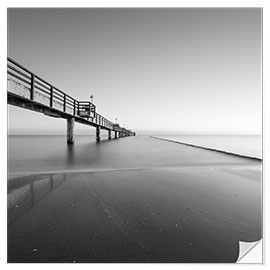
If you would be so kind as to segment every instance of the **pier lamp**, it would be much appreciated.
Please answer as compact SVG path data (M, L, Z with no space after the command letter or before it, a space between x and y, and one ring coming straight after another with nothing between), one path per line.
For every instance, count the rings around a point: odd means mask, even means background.
M92 95L90 95L90 100L92 104L93 102L93 100L94 96Z

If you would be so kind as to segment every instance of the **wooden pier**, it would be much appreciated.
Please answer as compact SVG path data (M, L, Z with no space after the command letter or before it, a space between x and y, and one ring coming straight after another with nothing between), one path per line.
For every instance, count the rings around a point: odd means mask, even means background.
M42 113L45 115L58 118L63 118L67 120L67 143L73 144L75 140L74 133L74 126L75 122L95 127L96 129L96 139L98 143L100 140L100 133L101 129L108 131L108 139L112 139L111 132L114 132L114 138L130 136L135 136L135 132L127 129L117 124L110 121L96 112L96 106L89 101L79 101L55 87L43 79L12 59L8 58L7 60L8 100L8 104Z

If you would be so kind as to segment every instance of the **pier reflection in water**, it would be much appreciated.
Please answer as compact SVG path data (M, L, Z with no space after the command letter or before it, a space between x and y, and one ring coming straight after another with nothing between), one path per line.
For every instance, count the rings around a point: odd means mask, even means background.
M33 155L27 155L32 149L18 157L15 150L12 155L17 157L11 168L24 169L19 172L25 176L18 177L18 171L12 172L17 178L8 180L8 261L13 263L36 262L155 262L236 262L239 251L239 241L253 242L261 239L261 161L231 156L181 145L177 145L145 137L127 138L123 140L113 140L103 143L87 142L88 138L78 138L74 147L59 144L60 138L32 138L33 144L25 137L22 142L29 142L29 145L42 145L45 152L32 151ZM51 173L33 174L28 173L30 167ZM49 154L47 149L54 149ZM24 148L27 144L20 143ZM69 171L64 170L69 165Z
M66 181L66 174L57 174L53 175L26 176L13 179L8 181L8 224L11 225L23 216L30 209L36 204L40 202L44 198L56 189L63 183Z

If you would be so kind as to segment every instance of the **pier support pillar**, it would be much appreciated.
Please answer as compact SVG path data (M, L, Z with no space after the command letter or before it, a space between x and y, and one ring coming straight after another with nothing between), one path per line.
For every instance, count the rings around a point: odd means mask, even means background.
M96 127L96 141L99 142L100 140L100 127Z
M108 139L111 140L111 130L108 130Z
M116 140L117 136L117 131L115 131L115 135L114 137Z
M67 121L67 143L69 144L73 144L75 140L74 135L74 118L68 118Z

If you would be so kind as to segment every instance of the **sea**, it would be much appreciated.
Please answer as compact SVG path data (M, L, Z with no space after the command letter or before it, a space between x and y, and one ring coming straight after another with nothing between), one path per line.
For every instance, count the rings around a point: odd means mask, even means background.
M76 140L74 145L67 145L65 136L59 135L45 135L47 136L33 135L30 136L26 135L20 136L10 135L8 138L8 174L32 173L73 170L79 170L102 167L111 168L116 164L119 165L119 162L124 162L123 167L129 167L131 164L135 166L139 160L145 159L146 164L151 162L151 155L144 157L138 156L141 154L135 149L130 147L129 151L133 151L135 154L126 153L127 149L121 143L123 139L119 139L113 144L106 144L107 140L107 136L101 137L101 144L96 144L94 135L76 135ZM260 136L178 136L175 135L171 136L154 135L157 137L174 141L186 143L229 152L251 157L262 158L262 145ZM116 161L115 151L120 151L123 160ZM146 137L150 139L150 136L136 136L139 137ZM172 145L174 142L167 142Z

